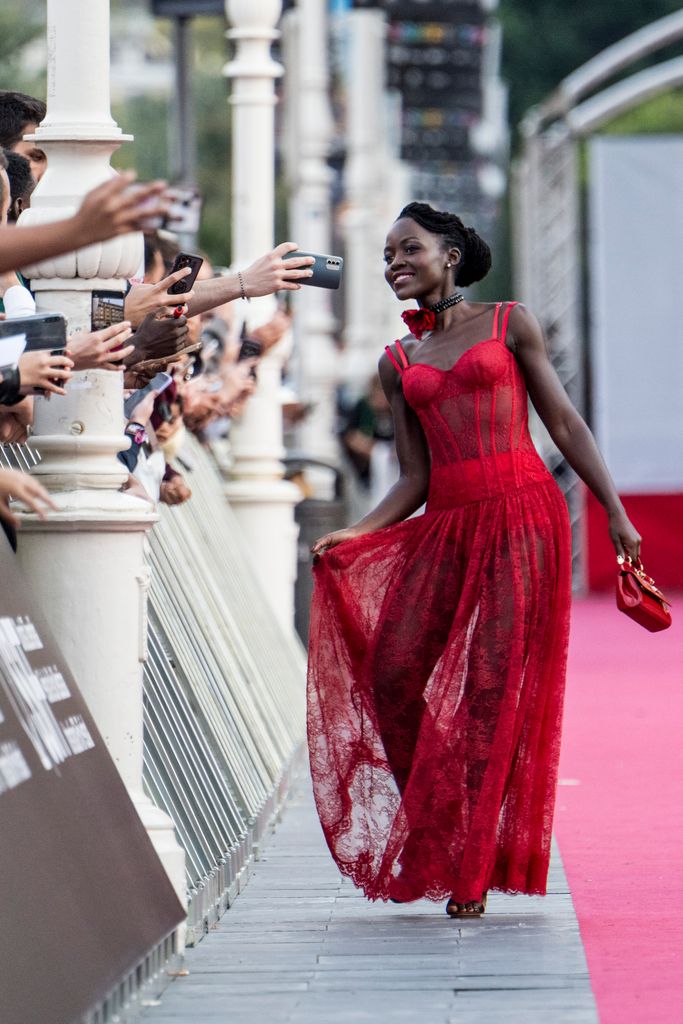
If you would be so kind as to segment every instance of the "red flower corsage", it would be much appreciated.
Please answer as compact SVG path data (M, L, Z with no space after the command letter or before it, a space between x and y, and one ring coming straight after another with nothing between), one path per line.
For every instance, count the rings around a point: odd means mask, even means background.
M401 315L404 322L415 338L420 341L424 333L434 329L436 322L436 315L432 310L425 308L419 308L415 310L405 310Z

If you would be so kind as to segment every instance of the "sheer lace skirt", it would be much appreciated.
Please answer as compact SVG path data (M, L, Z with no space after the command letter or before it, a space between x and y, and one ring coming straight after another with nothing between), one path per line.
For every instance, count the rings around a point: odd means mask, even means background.
M308 737L315 798L325 836L336 863L372 899L478 899L486 888L528 893L545 893L558 762L570 599L570 541L566 505L555 483L550 480L457 508L434 511L333 548L317 561L311 623L308 686Z

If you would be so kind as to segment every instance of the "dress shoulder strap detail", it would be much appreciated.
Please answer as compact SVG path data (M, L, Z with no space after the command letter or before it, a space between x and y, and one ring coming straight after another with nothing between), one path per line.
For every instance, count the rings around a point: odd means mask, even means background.
M519 304L517 301L507 303L507 307L504 314L500 339L503 344L505 343L506 336L509 318L511 312L514 307Z
M399 373L401 376L404 370L397 360L391 350L391 348L388 344L385 348L385 351L389 359Z
M410 365L402 346L400 340L396 340L395 347L401 361L401 363L398 362L391 350L391 346L385 346L385 350L390 360L401 375Z
M495 309L492 332L492 337L498 339L499 322L499 318L500 312L502 306L502 302L496 303Z
M401 360L404 371L408 368L410 364L399 339L395 344Z

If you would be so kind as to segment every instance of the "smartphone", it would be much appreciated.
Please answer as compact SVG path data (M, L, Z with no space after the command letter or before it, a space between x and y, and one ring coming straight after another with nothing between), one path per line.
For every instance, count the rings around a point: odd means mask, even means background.
M66 318L60 313L46 313L0 321L0 346L4 338L24 335L25 339L24 353L44 349L49 349L52 355L64 355L66 348ZM37 395L44 395L43 389L35 388L31 393ZM63 381L55 378L54 382L59 386L63 386Z
M91 331L98 331L122 322L125 318L124 311L125 295L120 292L106 291L92 292L91 305Z
M203 262L203 258L197 255L183 252L180 252L175 258L170 274L189 266L191 269L191 273L181 280L176 282L168 288L168 293L175 295L180 295L190 291L193 286L200 268Z
M307 269L312 269L313 275L309 278L303 278L297 282L303 285L315 286L330 289L338 289L341 282L344 261L342 257L331 255L325 255L301 251L295 251L287 254L282 258L289 259L297 257L311 256L315 258L315 263Z
M164 372L160 372L146 385L142 388L135 391L124 401L124 414L128 422L135 408L143 399L148 394L153 391L160 393L167 388L174 378L171 375Z
M241 343L237 358L237 362L256 357L257 359L262 355L263 345L258 341L244 336L243 334ZM256 369L253 365L250 371L250 377L255 381L257 377Z
M165 225L167 229L177 234L187 234L196 235L199 229L202 200L200 193L194 188L173 187L167 190L164 198L171 203L165 218Z
M237 358L238 362L247 359L261 356L263 350L263 346L259 341L246 337L245 336L242 340Z
M25 352L43 349L50 349L53 354L63 354L66 347L66 319L61 313L46 313L0 321L0 339L20 335L24 335L26 340Z
M165 224L165 219L161 214L157 213L153 215L141 217L138 221L140 229L144 231L155 231L163 228ZM137 202L139 214L144 214L151 210L159 204L159 197L151 196L141 203ZM126 194L137 199L140 193L145 189L144 183L134 182L126 187Z

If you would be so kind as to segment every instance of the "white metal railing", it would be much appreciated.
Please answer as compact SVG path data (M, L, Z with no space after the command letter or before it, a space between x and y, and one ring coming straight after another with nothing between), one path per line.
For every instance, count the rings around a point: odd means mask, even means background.
M191 442L192 472L187 475L194 495L185 506L162 510L161 520L150 536L151 585L148 660L145 666L145 782L152 800L170 815L186 853L189 902L188 942L195 942L234 899L246 877L248 866L285 794L304 736L304 657L300 642L283 631L255 581L238 525L224 497L222 479L210 455Z
M250 864L278 815L302 753L305 728L305 655L299 639L283 629L255 580L239 526L225 498L223 480L212 457L191 439L187 444L193 468L188 475L194 496L185 506L161 509L161 520L150 535L149 555L152 568L147 637L148 658L144 668L144 782L152 801L170 815L186 854L188 905L187 945L195 943L233 902L248 877ZM136 1000L132 975L83 1024L98 1024ZM20 445L0 446L0 464L27 471L40 457L36 451ZM159 964L169 961L169 949L159 948L137 972L147 986L160 983Z

